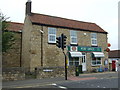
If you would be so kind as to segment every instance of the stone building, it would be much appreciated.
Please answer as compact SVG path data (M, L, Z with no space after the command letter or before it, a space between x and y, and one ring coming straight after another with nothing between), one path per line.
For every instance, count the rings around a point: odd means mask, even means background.
M85 71L90 71L95 68L103 67L103 68L107 67L108 69L108 66L105 66L104 63L105 60L108 59L108 52L105 51L107 47L107 32L100 27L96 24L95 23L79 21L53 16L35 13L32 13L31 10L31 1L27 0L29 1L26 4L26 15L24 23L22 39L22 67L28 68L31 70L33 70L38 67L49 67L64 66L65 61L64 60L64 56L62 50L56 46L56 37L60 36L63 32L67 37L66 46L65 52L67 56L68 63L68 67L72 66L81 65L82 65L82 70Z
M8 52L3 52L2 55L2 67L20 67L21 66L20 61L21 63L21 47L22 49L21 45L22 47L21 43L21 39L23 27L24 24L23 23L13 22L9 22L7 23L8 25L7 29L6 27L6 32L11 32L14 36L15 40L11 42L12 44L11 48L6 51Z

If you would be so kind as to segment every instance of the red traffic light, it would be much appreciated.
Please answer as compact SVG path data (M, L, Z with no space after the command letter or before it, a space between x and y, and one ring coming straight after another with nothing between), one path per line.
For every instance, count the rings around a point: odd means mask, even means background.
M112 44L108 43L108 47L112 46L110 45Z
M110 50L108 47L105 51L109 52Z

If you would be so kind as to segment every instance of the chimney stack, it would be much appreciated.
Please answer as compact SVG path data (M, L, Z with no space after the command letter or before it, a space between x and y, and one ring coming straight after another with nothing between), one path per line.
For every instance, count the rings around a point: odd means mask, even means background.
M31 0L28 0L26 3L26 16L29 15L31 15Z

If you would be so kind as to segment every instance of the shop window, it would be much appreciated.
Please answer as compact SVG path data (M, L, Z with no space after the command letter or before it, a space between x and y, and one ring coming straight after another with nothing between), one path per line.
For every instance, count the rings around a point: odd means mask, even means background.
M48 30L48 42L51 43L56 43L56 28L53 28L49 27Z
M79 64L79 57L71 57L69 60L69 66L78 66Z
M77 44L77 31L71 30L70 31L70 38L71 44Z
M92 60L92 66L101 65L102 65L101 60L101 58L99 57L93 57Z
M97 46L97 34L95 33L91 33L91 45L93 46Z

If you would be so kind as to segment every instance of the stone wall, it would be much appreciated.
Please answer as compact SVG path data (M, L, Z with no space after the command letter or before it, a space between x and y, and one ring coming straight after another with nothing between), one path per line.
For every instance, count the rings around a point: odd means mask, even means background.
M45 67L43 68L37 68L36 71L36 78L39 79L44 78L48 78L61 77L65 77L65 68L63 67ZM75 76L75 67L69 67L67 70L67 76Z
M3 69L5 67L20 67L20 61L21 57L20 59L21 49L21 34L23 33L18 32L20 33L16 32L13 32L15 40L16 41L12 41L12 45L10 49L6 50L8 51L4 53L2 53L2 65Z
M1 80L5 81L9 81L20 80L24 80L25 78L25 70L23 68L19 68L13 67L15 68L3 68L2 71L2 75L3 79Z
M29 55L34 54L33 50L31 48L30 50L31 44L32 46L30 35L31 37L32 32L31 31L33 27L32 28L32 24L28 18L27 16L25 19L25 21L22 34L22 67L27 68L29 68L31 63L31 58L33 58Z
M43 37L40 38L43 38L43 66L64 66L64 56L62 52L62 50L57 47L56 48L56 44L52 44L48 42L48 28L47 26L43 26L43 31L44 33L43 32ZM77 31L78 41L78 45L81 46L91 46L91 33L93 32L85 31L79 31L75 30ZM99 33L97 33L97 37L98 47L101 47L102 48L102 52L106 55L104 56L106 57L102 58L102 64L104 68L104 60L108 58L108 53L105 51L104 51L107 47L107 34ZM63 32L67 37L67 40L66 43L67 41L66 45L71 45L70 42L70 30L68 29L61 28L57 28L56 35L56 37L60 36ZM86 60L87 64L87 71L88 71L92 70L91 63L91 52L85 52L86 54L87 62ZM41 28L42 26L38 25L33 25L34 28L33 29L34 32L38 31L36 30L41 30L42 28ZM38 44L35 45L36 44L31 44L35 46L33 47L37 47L38 49L42 47L38 46ZM35 57L38 58L40 54L40 52L38 56L38 54L39 53L35 54ZM66 54L67 52L67 47L65 50ZM36 60L38 63L37 59L34 58L33 60ZM36 40L36 43L40 41L38 40ZM86 35L83 34L86 33ZM67 59L69 60L68 57Z
M25 67L26 63L29 67L30 65L31 70L33 70L37 67L41 67L41 66L45 67L58 66L64 66L64 56L62 50L55 45L57 44L49 43L48 40L48 26L44 26L33 24L31 24L30 20L27 20L25 25L27 26L23 26L26 28L23 36L24 36L23 47L24 45L23 52L23 63ZM76 30L77 32L78 42L78 46L92 46L91 43L91 33L97 33L97 37L98 47L100 47L102 48L102 52L106 55L104 56L106 57L102 58L102 64L104 68L104 60L108 58L108 53L104 51L107 47L107 34L95 32L84 31ZM56 37L57 37L61 35L63 32L67 37L66 45L71 45L70 40L70 29L62 28L58 28L57 26ZM87 66L86 64L88 70L86 71L90 71L92 69L91 64L91 53L93 52L85 52L87 57ZM44 32L42 36L42 33L40 31L41 29ZM66 47L65 52L67 55L67 49ZM67 59L69 60L68 56ZM83 34L86 33L86 35ZM43 61L43 66L42 64Z
M36 68L35 71L31 72L30 73L27 69L29 68L24 69L26 68L17 67L19 68L13 67L11 68L3 68L2 73L2 75L3 79L1 80L6 81L11 81L18 80L33 79L37 79L48 78L61 77L65 77L65 71L64 67L44 67ZM67 76L75 76L75 68L73 65L72 67L68 67L67 72Z

